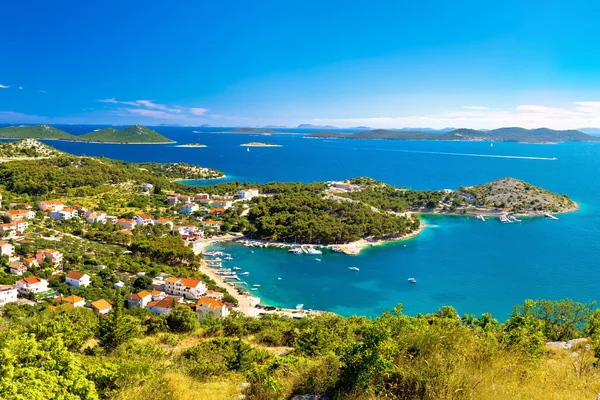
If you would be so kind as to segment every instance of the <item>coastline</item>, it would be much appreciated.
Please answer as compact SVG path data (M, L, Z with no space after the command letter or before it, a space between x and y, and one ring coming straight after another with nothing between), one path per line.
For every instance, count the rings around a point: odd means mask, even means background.
M201 145L183 144L182 145L178 145L174 147L187 148L204 148L208 147L208 146L201 144Z
M124 144L128 145L130 144L141 145L139 144L148 145L173 144L178 142L175 141L146 143L142 142L104 142L94 141L78 140L59 138L38 138L32 137L24 138L26 137L20 138L16 138L2 137L0 139L5 140L14 140L31 139L41 141L57 141L79 143L104 144Z
M250 143L246 143L244 144L240 144L241 147L283 147L282 145L276 144L266 144Z

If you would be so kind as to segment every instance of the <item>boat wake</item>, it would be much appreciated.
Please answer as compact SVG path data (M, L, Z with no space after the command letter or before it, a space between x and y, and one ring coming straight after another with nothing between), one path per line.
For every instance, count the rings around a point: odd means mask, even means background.
M524 156L502 155L485 154L471 153L464 153L442 152L411 150L391 149L369 148L369 150L379 150L399 152L412 153L423 154L444 155L457 156L476 157L493 158L516 159L536 160L549 161L555 161L559 160L555 157L544 157Z

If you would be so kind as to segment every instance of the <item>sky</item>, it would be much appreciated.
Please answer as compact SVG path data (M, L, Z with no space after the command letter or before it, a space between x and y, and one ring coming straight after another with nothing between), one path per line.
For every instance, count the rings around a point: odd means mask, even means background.
M600 2L592 1L419 1L288 0L226 1L185 0L171 1L16 1L5 2L0 13L0 123L143 124L147 125L168 124L230 126L298 125L302 123L343 127L366 126L377 128L430 127L496 128L503 126L566 128L600 127L600 46L595 19L600 12Z

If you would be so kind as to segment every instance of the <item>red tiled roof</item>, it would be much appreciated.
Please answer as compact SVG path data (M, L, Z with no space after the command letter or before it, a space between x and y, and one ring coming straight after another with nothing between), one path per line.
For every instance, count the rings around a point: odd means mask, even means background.
M221 302L215 299L210 298L206 297L201 297L198 301L196 305L199 306L205 305L211 308L220 307L225 305Z
M172 309L173 307L174 299L176 303L178 302L176 297L170 296L168 296L161 300L149 302L148 307L152 307L168 309Z
M21 283L26 284L34 284L42 282L36 277L27 277L29 278L24 278L20 280Z
M66 276L66 278L74 279L76 280L80 280L85 274L81 272L77 271L70 271Z

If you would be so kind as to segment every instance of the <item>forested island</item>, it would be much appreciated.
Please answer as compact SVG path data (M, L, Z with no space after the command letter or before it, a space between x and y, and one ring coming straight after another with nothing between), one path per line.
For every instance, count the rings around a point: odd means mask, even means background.
M268 142L250 142L242 144L239 146L246 147L282 147L282 145L274 143Z
M63 131L48 125L21 125L19 126L11 126L0 128L0 138L14 139L29 138L33 139L54 140L77 141L97 143L139 144L156 144L173 143L174 141L166 137L151 129L138 125L134 125L120 130L112 127L101 129L88 133L76 136Z
M507 142L538 143L583 142L593 142L600 141L599 137L592 136L576 130L554 130L545 128L535 129L527 129L514 127L489 130L456 129L446 133L436 134L427 132L415 131L401 131L381 129L361 131L356 133L351 133L324 131L317 132L305 135L306 138L326 138L345 139L382 140L422 140L467 141L484 141Z

